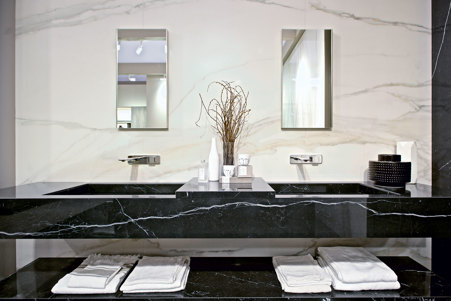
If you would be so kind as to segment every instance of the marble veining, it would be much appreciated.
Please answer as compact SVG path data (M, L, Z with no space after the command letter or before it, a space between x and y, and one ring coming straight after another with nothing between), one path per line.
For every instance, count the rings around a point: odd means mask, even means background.
M446 17L443 27L443 33L441 39L440 45L436 56L435 59L435 61L432 73L432 78L434 78L435 74L438 64L439 61L442 48L445 41L445 38L447 30L446 29L448 24L448 20L451 10L451 1L450 1L447 14Z
M352 13L328 8L319 2L310 2L311 7L315 9L325 13L334 15L341 18L351 19L356 21L360 21L366 23L370 25L383 26L392 26L401 27L407 30L429 34L431 29L423 25L419 24L397 21L390 21L374 17L358 16Z
M271 6L275 6L284 8L297 10L302 11L304 11L304 9L297 7L285 4L283 1L262 0L243 0L246 1L261 4Z
M148 7L156 8L186 2L181 0L145 0L132 2L121 0L96 0L94 1L83 2L64 7L60 7L44 12L39 13L16 21L16 35L22 35L56 27L66 27L77 26L88 23L97 21L100 19L116 15L131 14L139 12L140 10L150 8Z
M120 209L121 213L138 227L146 234L146 236L150 237L149 231L147 230L138 223L137 221L127 214L126 214L122 205L119 200L116 199L117 202L120 207ZM157 237L156 236L152 231L153 237Z
M447 162L438 168L440 169L438 170L441 170L447 166L451 163L451 160Z
M380 90L382 88L394 88L392 87L399 88L397 87L404 88L417 88L430 87L431 83L431 81L430 80L418 83L406 83L408 82L403 83L399 82L400 83L385 83L377 85L371 87L356 91L345 94L335 96L336 98L340 98L352 96L355 96L368 93L376 92Z

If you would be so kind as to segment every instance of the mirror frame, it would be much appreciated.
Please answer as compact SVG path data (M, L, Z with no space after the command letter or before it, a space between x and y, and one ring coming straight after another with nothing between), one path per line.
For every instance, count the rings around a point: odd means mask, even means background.
M299 28L295 29L291 28L284 28L281 30L280 47L282 51L283 39L283 30L324 30L325 34L325 42L324 40L325 48L325 109L325 123L324 127L284 127L283 124L283 58L281 52L281 62L280 79L281 87L280 85L281 117L281 129L289 131L294 130L300 130L323 131L332 130L333 113L332 108L332 89L333 85L332 76L333 72L332 61L333 44L332 43L332 29L310 28L301 29Z
M115 106L115 126L117 130L122 131L169 131L169 79L168 81L169 76L168 72L169 70L168 66L169 60L169 48L168 29L162 28L116 28L116 36L114 48L115 52L116 61L115 66L116 70L115 75L116 97ZM117 117L118 99L118 91L119 87L118 82L118 77L119 67L118 58L119 54L117 50L117 44L119 40L119 30L131 30L129 31L138 30L164 30L166 34L165 36L166 40L166 45L167 49L166 56L166 113L166 127L160 128L117 128L118 121Z

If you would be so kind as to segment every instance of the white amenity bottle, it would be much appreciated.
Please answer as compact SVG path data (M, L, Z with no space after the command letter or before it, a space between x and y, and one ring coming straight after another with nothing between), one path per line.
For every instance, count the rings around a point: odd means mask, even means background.
M214 136L212 139L208 165L208 177L209 181L219 181L219 157L216 145L216 140Z

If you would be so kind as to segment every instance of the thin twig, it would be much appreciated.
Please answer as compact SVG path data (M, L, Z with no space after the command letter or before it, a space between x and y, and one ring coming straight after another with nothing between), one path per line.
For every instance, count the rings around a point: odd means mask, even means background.
M211 86L215 84L220 86L219 99L215 98L211 99L207 105L201 94L199 94L201 102L199 117L195 124L199 127L199 122L202 116L202 111L205 111L206 115L211 121L211 126L221 137L223 142L234 142L239 137L243 130L249 114L251 110L247 108L247 103L249 92L246 93L240 85L233 85L233 82L223 81L212 81L207 88L207 93Z

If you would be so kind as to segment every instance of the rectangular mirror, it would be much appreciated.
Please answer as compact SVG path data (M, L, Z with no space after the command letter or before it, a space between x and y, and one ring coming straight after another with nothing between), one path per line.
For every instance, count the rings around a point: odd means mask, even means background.
M122 130L151 129L155 130L159 129L163 130L168 128L168 94L167 71L167 29L119 29L117 32L117 74L116 127Z
M331 110L332 86L331 57L332 49L331 38L332 34L331 30L301 29L282 29L282 129L330 129L332 126L332 114Z

